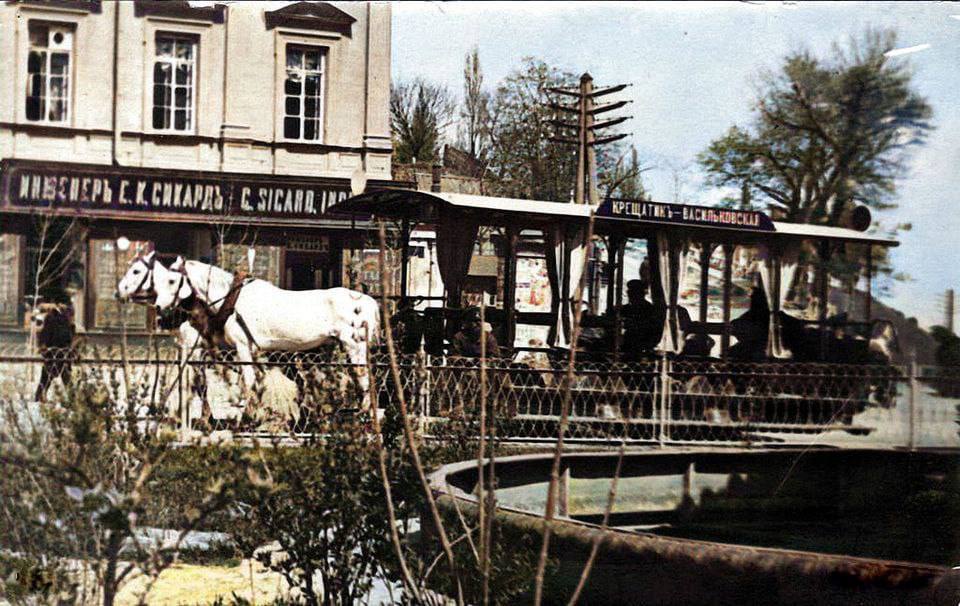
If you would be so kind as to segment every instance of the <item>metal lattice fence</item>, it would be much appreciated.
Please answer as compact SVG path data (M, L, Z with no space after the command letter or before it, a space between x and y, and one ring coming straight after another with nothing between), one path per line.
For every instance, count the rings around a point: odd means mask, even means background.
M780 362L744 363L714 360L677 360L664 357L633 363L576 362L570 371L565 361L534 355L518 360L415 356L401 356L396 364L399 387L386 355L374 355L366 368L349 365L335 351L261 355L252 365L257 378L252 389L244 390L241 377L242 364L229 353L191 352L189 356L172 347L113 347L37 352L19 346L0 349L0 395L6 402L32 402L45 370L54 379L46 394L51 401L65 396L59 377L102 382L119 410L132 405L140 416L167 420L185 436L229 430L234 435L300 435L312 433L325 416L360 410L372 400L382 410L399 409L400 397L426 436L451 419L475 419L482 403L496 421L499 438L520 441L554 441L562 430L567 441L596 443L696 444L700 443L755 444L797 443L928 448L960 447L957 422L960 403L960 367L874 366ZM368 396L362 387L367 376L371 386Z

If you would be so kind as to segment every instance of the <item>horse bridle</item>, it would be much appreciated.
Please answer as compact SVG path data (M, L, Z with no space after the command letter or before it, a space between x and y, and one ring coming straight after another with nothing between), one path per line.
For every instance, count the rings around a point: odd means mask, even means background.
M153 277L155 262L155 256L148 259L138 255L136 260L144 264L147 270L137 287L132 293L132 295L136 295L139 293L147 293L148 291L144 289L144 287L149 279L150 285L149 290L154 290L154 284Z
M179 294L185 283L190 287L191 292L191 296L195 296L196 290L192 283L190 281L185 272L176 270L180 275L180 280L176 288L172 304L173 308L179 307L180 303L190 298L190 297L182 299ZM209 307L205 305L206 306L209 312Z

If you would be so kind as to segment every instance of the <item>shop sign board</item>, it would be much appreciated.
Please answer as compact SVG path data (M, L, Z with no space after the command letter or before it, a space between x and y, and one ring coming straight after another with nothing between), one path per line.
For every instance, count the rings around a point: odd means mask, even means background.
M197 172L8 160L2 165L2 206L6 210L74 209L92 215L113 216L127 214L165 216L190 215L214 220L219 217L246 217L258 219L302 219L318 218L331 206L351 196L349 179L324 179L290 176Z

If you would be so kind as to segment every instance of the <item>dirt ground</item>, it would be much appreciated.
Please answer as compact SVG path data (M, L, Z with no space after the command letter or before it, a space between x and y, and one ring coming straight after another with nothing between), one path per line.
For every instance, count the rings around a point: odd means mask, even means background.
M168 606L210 604L219 596L223 596L226 603L231 603L231 593L257 604L267 603L286 593L286 584L280 576L266 570L256 562L252 562L252 584L251 579L251 560L245 560L235 567L177 564L164 571L144 601L149 605ZM139 577L124 586L118 597L117 604L121 606L135 605L146 586L146 577ZM252 596L251 585L256 592Z

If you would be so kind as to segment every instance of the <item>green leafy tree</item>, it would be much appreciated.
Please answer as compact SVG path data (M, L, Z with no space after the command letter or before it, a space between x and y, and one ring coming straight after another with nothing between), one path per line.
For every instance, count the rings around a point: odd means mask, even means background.
M410 82L401 82L395 85L391 91L390 107L392 128L394 141L394 160L399 163L406 164L414 162L430 162L438 158L440 145L444 130L451 124L455 109L455 105L448 90L444 87L428 82L420 77Z
M785 221L842 226L855 206L862 204L879 211L895 207L896 181L903 176L910 150L923 143L931 127L932 109L925 99L912 88L910 67L902 60L886 56L897 44L894 31L869 30L845 48L836 45L830 58L819 58L806 51L793 52L785 58L779 70L762 74L751 125L735 126L714 141L697 157L711 185L741 189L741 199L753 205L770 203L779 208ZM859 275L849 257L833 262L832 272L854 282ZM879 270L892 274L892 268L882 258L878 264Z
M892 31L869 31L846 50L835 47L833 57L824 61L803 50L787 56L779 72L763 74L753 124L746 128L736 126L712 143L698 158L715 186L747 186L754 195L783 206L788 221L837 225L856 203L879 209L892 208L897 178L903 174L908 151L923 142L930 128L931 106L911 87L911 74L905 62L885 56L895 46L896 36Z
M550 141L554 129L549 123L555 112L546 105L552 100L546 89L550 87L572 87L578 83L574 74L557 69L538 59L526 58L522 66L512 71L498 86L492 101L490 130L493 144L490 162L494 192L499 195L519 198L562 201L570 201L575 171L575 156L570 146Z

